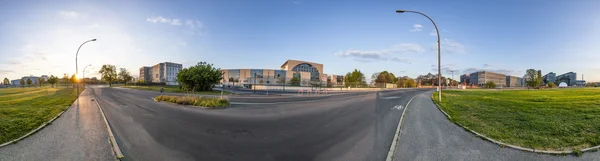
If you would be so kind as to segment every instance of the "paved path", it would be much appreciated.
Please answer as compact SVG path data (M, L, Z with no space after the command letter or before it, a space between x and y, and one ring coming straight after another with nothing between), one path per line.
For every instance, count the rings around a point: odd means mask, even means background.
M417 95L408 108L401 130L403 134L399 137L399 141L394 160L399 161L404 161L421 160L425 161L438 160L600 160L600 152L591 152L585 153L580 157L570 156L554 156L521 151L509 148L502 148L497 145L481 139L463 129L451 122L438 110L436 106L431 100L431 92Z
M93 90L113 129L118 143L125 156L124 160L258 160L262 161L277 160L384 160L388 152L402 109L392 109L392 107L405 104L415 94L423 92L421 89L380 92L379 96L375 93L367 93L359 95L350 95L311 102L290 102L278 104L236 105L226 109L212 110L152 101L150 98L157 94L143 91L101 87L95 87ZM283 99L287 101L288 97L273 97L271 101L277 101ZM246 101L253 101L251 97Z
M109 142L106 127L100 112L96 104L91 100L89 90L85 90L81 95L79 101L76 101L62 116L58 118L51 124L34 134L17 143L0 148L0 161L7 161L25 160L29 161L44 161L91 160L97 161L108 160L116 160Z

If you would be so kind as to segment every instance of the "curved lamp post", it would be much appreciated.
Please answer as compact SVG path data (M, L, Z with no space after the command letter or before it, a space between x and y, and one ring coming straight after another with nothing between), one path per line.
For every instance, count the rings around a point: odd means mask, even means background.
M78 75L78 63L77 59L78 57L78 53L81 47L85 44L92 41L96 41L96 39L92 39L87 41L86 41L80 45L80 46L77 51L76 56L76 75ZM79 83L77 83L77 93L79 97Z
M433 24L436 30L437 36L438 42L437 40L438 50L438 86L439 90L438 95L438 101L441 102L441 94L442 90L441 85L441 67L440 44L440 36L438 28L434 21L428 16L425 14L417 11L403 10L396 10L397 13L402 13L409 12L419 14L424 16L428 18Z
M82 79L86 78L85 77L85 72L88 66L89 68L91 65L90 63L89 65L85 67L82 73ZM84 82L84 85L83 86L85 90L85 80Z

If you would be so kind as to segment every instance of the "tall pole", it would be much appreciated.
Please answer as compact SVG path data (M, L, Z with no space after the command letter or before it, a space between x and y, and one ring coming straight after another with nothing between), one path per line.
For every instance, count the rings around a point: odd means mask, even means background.
M452 75L452 81L454 81L453 76L453 74L454 70L451 71Z
M89 67L92 65L90 64L84 68L82 75L82 79L86 78L85 77L85 72L88 66ZM83 87L85 90L85 80L84 83Z
M434 26L436 30L437 35L438 55L438 90L439 88L438 95L438 101L441 102L441 95L442 91L441 84L441 61L440 38L440 34L437 26L433 20L430 17L423 13L417 11L403 10L396 10L397 13L401 13L408 12L414 13L422 15L426 17L431 21Z
M253 92L256 93L256 89L255 91L256 85L256 78L257 74L255 72L254 74L254 79Z
M81 47L85 44L92 41L96 41L96 39L92 39L92 40L85 41L85 42L81 44L76 53L76 75L78 75L78 63L77 58L78 60L78 53ZM79 97L79 83L77 83L77 93Z

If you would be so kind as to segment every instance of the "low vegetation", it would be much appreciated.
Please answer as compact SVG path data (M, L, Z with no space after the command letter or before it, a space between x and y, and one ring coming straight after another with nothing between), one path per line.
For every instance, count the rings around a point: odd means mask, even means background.
M77 93L75 88L0 88L0 144L16 139L45 123L72 104L77 97Z
M210 107L214 108L219 107L224 107L229 106L229 101L225 99L215 98L206 97L194 96L175 96L161 95L154 98L158 101L161 101L175 103L183 105L190 105L206 107Z
M183 89L181 89L177 86L122 86L123 88L127 88L141 90L160 91L161 88L165 89L164 90L164 92L177 93L190 93ZM220 95L221 93L221 91L196 91L198 92L193 92L191 93L206 95ZM230 92L224 91L223 92L224 95L231 94Z
M578 88L574 89L523 90L449 90L444 92L442 96L441 108L452 117L451 121L459 123L493 139L510 144L531 148L549 150L567 150L580 149L600 145L600 101L600 90L595 88ZM434 93L434 100L437 101L437 93Z

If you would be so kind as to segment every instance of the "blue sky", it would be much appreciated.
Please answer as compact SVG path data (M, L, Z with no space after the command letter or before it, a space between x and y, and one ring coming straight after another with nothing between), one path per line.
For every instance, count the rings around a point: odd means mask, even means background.
M4 1L0 3L0 78L16 79L26 75L75 73L74 56L78 46L87 39L98 38L97 42L88 43L81 49L79 59L80 73L86 65L91 64L87 74L95 76L101 64L111 64L128 69L136 76L140 67L167 61L182 63L184 67L192 65L199 61L206 61L222 68L259 68L276 69L288 59L304 60L324 64L324 74L343 74L357 68L370 77L372 73L387 70L398 76L406 75L412 77L430 72L437 73L436 37L431 23L425 17L412 13L396 14L395 9L415 10L426 13L437 22L442 40L442 64L443 74L449 76L451 70L455 71L454 77L477 70L489 70L517 76L524 75L525 70L530 68L541 69L543 73L554 72L560 74L572 71L578 73L578 80L584 73L586 81L600 81L600 66L595 64L600 61L600 9L600 1L587 0L573 1L516 1L423 1L346 1L288 0L256 1L241 0L214 1L77 1Z

